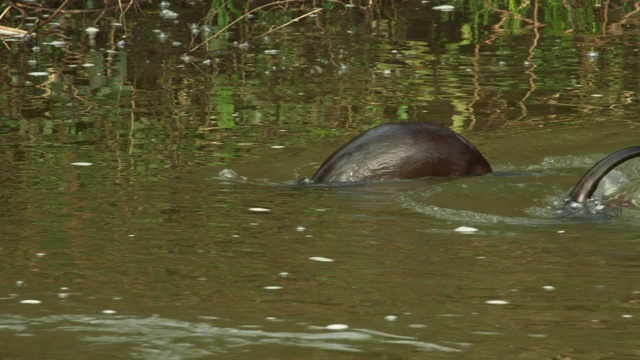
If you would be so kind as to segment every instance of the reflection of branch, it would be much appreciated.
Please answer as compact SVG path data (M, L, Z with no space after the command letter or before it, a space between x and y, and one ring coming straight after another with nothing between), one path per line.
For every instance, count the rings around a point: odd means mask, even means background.
M477 119L473 110L473 107L480 98L480 92L479 73L480 45L476 44L474 47L474 55L472 59L473 69L472 73L473 85L473 96L471 101L467 106L467 111L469 115L471 122L469 125L469 128L473 128L477 120Z
M231 22L214 34L210 36L202 42L196 46L190 49L189 52L190 53L196 50L210 41L215 39L228 29L237 23L247 18L251 14L261 10L268 7L284 4L294 2L299 0L283 0L265 4L257 7L247 12L241 16L237 19Z
M37 25L34 29L30 31L30 33L34 33L36 32L55 18L58 14L62 12L67 5L68 5L74 0L65 0L49 17Z
M266 36L267 35L282 28L291 24L292 23L296 22L305 17L309 16L322 10L324 10L320 8L319 8L293 19L286 23L272 28L268 31L259 36L260 37Z
M492 44L493 41L500 35L504 33L504 31L502 28L503 25L506 21L508 17L504 12L501 16L501 20L496 24L492 25L491 28L493 30L494 34L489 37L490 38L484 41L487 44Z
M484 4L491 9L502 14L501 19L498 23L491 26L492 30L494 31L494 35L490 36L489 39L485 40L484 43L490 44L500 35L504 33L504 31L502 28L507 18L512 17L516 19L530 23L534 27L542 27L547 25L539 22L537 18L537 14L534 14L535 18L532 20L525 17L516 12L509 11L500 9L493 6L485 0ZM530 5L530 1L526 0L520 5L516 11L519 11L526 7ZM537 0L534 0L534 8L537 12Z
M75 84L66 77L63 73L59 73L58 76L64 80L70 88L72 90L71 92L74 98L75 98L83 102L87 102L89 101L85 99L80 96L80 91Z
M606 25L609 19L608 14L609 4L608 0L606 3L605 1L601 8L603 9L602 12L603 18L601 22L601 35L606 35Z
M191 53L219 36L237 23L247 18L254 13L269 8L280 7L283 11L288 9L282 5L298 2L302 3L306 0L279 0L259 6L245 13L237 19L231 22L215 33L207 38L202 42L194 47L190 46L188 53ZM269 34L293 23L303 18L323 10L322 8L318 8L294 19L282 25L272 28L261 36ZM328 2L333 2L344 5L344 4L339 1L333 0L325 0ZM217 9L214 14L220 12ZM225 2L219 9L226 4Z
M616 23L612 23L609 27L609 34L615 35L619 35L623 34L624 30L623 32L622 26L627 23L630 18L634 15L640 12L640 2L636 2L633 4L634 10L623 16L621 20Z
M526 60L532 65L525 71L529 76L529 83L530 87L523 97L519 103L522 110L522 114L521 118L523 118L527 115L527 111L526 107L524 103L530 95L534 92L536 88L534 80L536 77L534 71L537 67L534 62L533 59L535 55L534 51L538 44L540 37L539 27L538 22L538 1L534 0L533 26L534 36L533 42L531 46L528 50L529 55Z
M510 15L519 20L525 21L526 22L533 23L535 22L531 20L526 18L519 14L519 13L506 10L503 10L495 7L487 1L484 1L484 4L489 8L494 11L502 13L506 15ZM516 11L520 11L521 10L530 4L530 0L525 0L516 10Z

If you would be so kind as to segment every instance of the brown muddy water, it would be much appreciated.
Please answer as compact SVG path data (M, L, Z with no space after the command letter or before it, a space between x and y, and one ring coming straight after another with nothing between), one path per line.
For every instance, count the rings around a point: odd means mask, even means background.
M0 64L0 359L640 359L640 161L631 161L618 169L627 181L609 196L631 199L632 205L613 216L560 217L557 205L587 168L603 156L626 146L639 145L640 13L636 2L560 6L571 21L557 21L550 9L528 4L517 14L487 5L480 8L458 2L451 13L432 8L448 3L410 1L352 8L326 2L322 11L264 37L249 36L308 12L275 12L239 25L186 58L193 24L200 22L209 4L181 2L163 4L178 14L175 20L154 3L124 17L73 12L56 19L41 36L25 42L3 38ZM497 170L511 175L344 186L292 186L293 180L309 176L336 147L372 125L393 121L430 121L455 129L476 144ZM100 30L93 38L83 30L92 26ZM2 21L18 27L20 16Z

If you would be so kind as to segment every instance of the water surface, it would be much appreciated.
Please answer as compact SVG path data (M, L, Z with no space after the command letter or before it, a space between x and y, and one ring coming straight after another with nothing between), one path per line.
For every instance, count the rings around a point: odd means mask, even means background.
M409 1L350 7L329 3L317 17L309 16L265 37L252 36L271 23L283 24L301 12L270 12L263 22L243 23L199 50L189 53L190 23L198 23L208 9L202 4L169 4L178 19L164 19L155 4L143 8L147 17L70 13L30 42L3 41L8 51L0 53L0 203L0 358L43 359L94 358L205 359L209 358L324 359L473 359L522 358L624 359L640 357L638 207L640 164L633 160L619 169L629 181L612 196L629 198L636 204L611 217L562 218L556 205L594 162L617 149L638 144L638 11L635 2L557 8L529 5L519 10L456 4L453 13L434 10L436 3ZM520 175L383 183L349 186L292 186L291 181L310 176L323 159L352 136L376 124L392 121L431 121L456 130L476 144L497 171ZM83 30L91 25L100 30L93 40ZM233 170L238 178L219 177L221 170Z

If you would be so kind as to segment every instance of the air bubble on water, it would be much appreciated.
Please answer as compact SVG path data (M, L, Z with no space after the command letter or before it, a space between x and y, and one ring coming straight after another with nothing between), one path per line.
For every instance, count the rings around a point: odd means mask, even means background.
M265 286L264 289L269 290L278 290L283 288L280 286Z
M297 231L302 232L306 230L307 229L303 226L297 226L296 229Z
M465 233L473 233L478 231L478 229L473 227L463 226L461 226L453 230L456 232Z
M177 13L167 9L163 9L165 10L161 10L159 15L162 19L169 20L177 19L178 15Z
M89 27L85 29L85 31L90 38L95 38L95 36L99 31L100 30L94 27Z
M327 325L325 328L329 330L345 330L349 328L349 326L345 324L329 324L331 325Z
M556 289L554 286L548 285L546 285L542 287L545 291L552 291Z
M280 53L282 51L275 49L268 49L270 50L265 50L264 53L266 55L276 55Z
M115 314L116 312L115 310L105 309L107 310L103 310L102 313L105 314Z
M489 300L484 302L487 304L494 305L506 305L510 303L509 301L503 300Z
M271 212L271 209L267 208L259 207L253 207L249 208L249 211L256 212Z
M342 62L339 66L338 73L339 75L343 75L347 73L348 73L349 69L347 65L343 63Z
M388 315L384 317L385 320L390 322L394 322L395 321L399 318L398 317L394 315Z
M23 304L41 304L42 302L43 301L32 299L27 299L19 301L21 302L19 303Z
M45 72L29 72L28 75L36 77L47 76L51 73Z
M65 46L67 44L63 41L51 41L53 42L49 42L48 45L58 48L61 48Z
M424 324L409 324L408 327L417 329L421 328L425 328L428 326Z
M452 11L456 8L454 6L450 5L439 5L441 6L436 6L431 9L439 11L448 12Z
M161 31L156 34L156 35L159 41L163 43L164 41L165 43L168 38L168 35L165 33Z
M334 260L329 258L316 256L314 257L310 257L309 260L321 262L333 262Z
M237 173L234 171L230 169L222 169L218 174L218 175L220 178L233 179L237 179L238 177Z
M529 334L526 336L530 337L535 338L546 338L547 335L543 334Z
M84 167L91 166L94 164L90 162L74 162L70 165Z

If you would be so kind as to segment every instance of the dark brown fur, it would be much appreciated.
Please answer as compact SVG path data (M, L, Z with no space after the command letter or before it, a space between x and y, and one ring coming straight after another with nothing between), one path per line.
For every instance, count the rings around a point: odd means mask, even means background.
M342 183L402 179L414 179L426 177L449 177L483 175L493 172L490 165L484 157L473 145L460 135L449 129L430 123L388 123L373 128L357 136L342 146L326 159L311 179L315 183ZM602 178L618 165L633 158L640 156L640 145L618 151L606 157L594 165L577 183L567 197L566 202L585 203L593 194Z
M329 183L360 182L377 180L412 179L432 176L436 177L481 175L492 172L490 165L478 150L464 138L453 131L430 123L391 123L378 126L363 133L354 138L334 152L320 167L312 178L314 183Z

